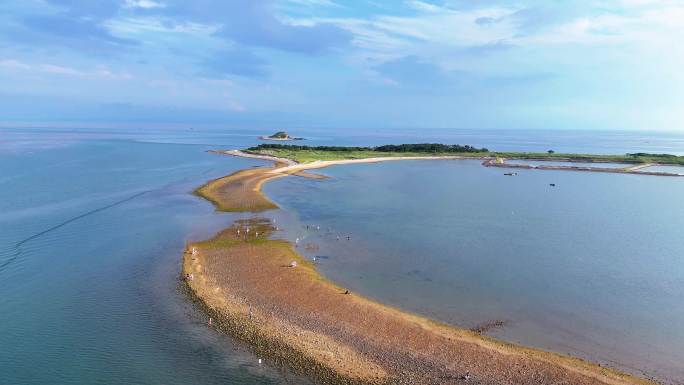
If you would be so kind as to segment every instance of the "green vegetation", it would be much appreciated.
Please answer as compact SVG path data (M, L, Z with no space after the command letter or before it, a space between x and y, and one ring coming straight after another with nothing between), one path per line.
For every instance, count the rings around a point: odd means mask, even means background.
M289 138L289 136L287 132L284 131L280 131L275 133L274 134L269 136L269 138L280 139L285 139Z
M684 156L679 156L668 154L659 154L637 153L633 153L631 154L627 154L627 156L632 158L641 160L643 162L666 164L684 165Z
M400 157L423 156L458 156L479 158L490 154L487 149L480 149L469 146L434 144L416 144L390 145L375 147L352 147L330 146L308 146L273 144L261 144L261 145L247 149L248 152L292 159L300 163L305 163L320 160L360 159L378 157Z
M375 157L445 156L457 156L477 158L492 157L505 159L564 161L637 164L650 163L657 164L684 165L684 156L661 154L636 153L621 155L573 154L556 153L552 150L545 152L492 152L485 148L478 148L466 145L449 145L424 143L418 144L388 145L373 147L312 146L307 146L276 144L263 144L245 150L248 152L292 159L301 163L305 163L317 160L361 159Z
M368 147L353 147L331 146L310 146L300 145L278 144L266 143L254 147L248 148L248 151L259 152L274 150L279 151L283 150L290 151L312 151L335 152L343 152L366 151L372 151L372 148Z
M303 138L297 137L292 137L285 131L280 131L268 136L261 136L260 138L263 140L275 140L279 141L296 140L303 140Z
M449 145L434 143L423 143L419 144L386 145L375 147L358 147L336 146L304 146L276 144L262 144L248 149L251 151L272 150L321 151L346 152L357 151L392 152L400 152L404 153L408 152L417 153L485 153L490 152L485 148L477 148L467 145Z
M495 155L502 158L509 159L534 160L564 161L587 162L639 164L650 163L657 164L684 165L684 156L678 156L666 154L656 154L640 153L620 155L577 154L547 153L507 152L496 152Z

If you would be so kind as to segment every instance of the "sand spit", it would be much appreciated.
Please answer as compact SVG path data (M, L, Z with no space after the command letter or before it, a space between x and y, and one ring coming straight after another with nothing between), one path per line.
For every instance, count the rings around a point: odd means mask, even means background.
M647 381L578 359L498 341L471 331L446 325L380 304L340 288L320 275L313 264L297 253L290 243L274 238L274 229L267 220L255 218L238 222L211 239L189 245L183 259L183 275L192 294L214 320L213 326L250 344L258 355L312 376L327 384L604 384L608 385L653 384ZM261 184L271 179L333 164L364 163L399 159L393 157L286 165L280 162L273 167L244 170L210 182L196 191L211 200L219 210L255 212L277 207L260 192ZM421 157L413 159L431 159L435 157Z
M273 238L273 228L268 220L256 218L237 222L210 240L190 244L184 256L183 275L191 275L192 279L186 279L188 286L214 319L214 326L250 344L259 356L287 365L298 371L311 375L328 384L612 384L645 384L649 382L577 359L497 341L474 332L449 326L377 303L337 286L320 275L313 264L297 253L290 243Z
M315 161L307 163L298 163L290 159L258 154L250 152L237 150L228 150L230 151L215 152L229 155L274 161L285 165L285 167L278 168L271 171L273 173L286 173L298 175L305 170L323 168L334 165L407 160L450 160L478 159L483 160L482 165L488 167L547 170L558 170L628 174L659 176L684 176L684 173L678 173L655 171L647 171L647 167L655 165L651 163L630 165L622 168L618 167L600 167L603 162L595 161L596 166L550 165L512 164L502 158L480 157L446 156L412 156L380 157L356 159L350 159L327 161ZM552 161L574 163L583 163L587 161L569 158L559 158ZM549 161L549 159L516 159L519 160L530 160ZM317 174L309 174L315 177Z
M233 212L259 212L277 208L277 206L261 193L260 189L263 182L269 179L285 175L271 174L266 174L267 171L274 169L279 165L269 168L260 168L241 170L227 176L210 181L196 190L195 193L212 202L220 211Z
M684 174L642 171L641 167L637 166L622 168L541 165L537 166L525 164L510 164L499 158L484 158L453 156L382 157L325 161L316 161L305 163L298 163L290 159L252 153L236 150L227 151L211 151L216 153L271 161L275 163L274 167L242 170L227 176L209 182L196 190L196 193L214 203L218 210L230 212L260 212L278 207L260 192L260 188L262 183L272 179L289 175L294 175L311 178L324 179L325 175L307 173L306 170L318 169L336 165L413 160L443 160L484 159L482 165L486 167L494 167L524 169L581 171L661 176L684 176Z
M259 159L272 161L277 163L281 163L287 165L293 165L298 163L290 159L284 158L280 158L272 156L256 154L251 153L237 150L218 151L214 150L210 150L209 152L249 158Z
M260 192L261 184L275 178L292 175L318 179L326 178L319 174L306 173L306 170L325 168L333 165L383 162L387 161L408 160L461 159L466 158L456 156L450 157L437 157L433 156L417 157L385 157L329 161L318 161L300 164L288 159L248 153L234 150L233 151L215 152L229 155L266 160L275 162L274 166L267 168L257 168L242 170L221 178L213 180L198 188L195 193L211 201L220 211L233 212L260 212L278 207Z

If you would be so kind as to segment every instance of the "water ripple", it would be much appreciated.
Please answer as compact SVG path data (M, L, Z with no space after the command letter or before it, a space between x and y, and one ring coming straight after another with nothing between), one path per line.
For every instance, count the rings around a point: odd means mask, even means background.
M137 193L115 202L94 209L73 217L51 227L42 231L38 232L15 243L7 254L9 254L0 265L0 272L4 271L22 255L22 246L29 242L69 224L81 219L116 206L123 204L150 192L154 190L150 189Z

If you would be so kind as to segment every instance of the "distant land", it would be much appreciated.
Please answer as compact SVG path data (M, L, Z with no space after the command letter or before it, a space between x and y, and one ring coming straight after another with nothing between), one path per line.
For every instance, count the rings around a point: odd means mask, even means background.
M684 156L679 156L668 154L655 154L639 152L622 155L612 155L565 153L557 153L552 150L545 152L498 152L466 145L451 145L435 143L420 143L416 144L384 145L373 147L325 146L312 146L273 144L262 144L242 151L246 153L271 156L290 159L299 163L304 163L319 160L361 159L378 157L433 156L458 156L466 158L493 159L500 163L505 159L568 162L603 163L623 163L627 165L679 165L684 166Z
M302 140L305 138L298 137L294 137L290 136L287 132L283 131L279 131L269 136L260 136L261 140L282 141L298 140Z

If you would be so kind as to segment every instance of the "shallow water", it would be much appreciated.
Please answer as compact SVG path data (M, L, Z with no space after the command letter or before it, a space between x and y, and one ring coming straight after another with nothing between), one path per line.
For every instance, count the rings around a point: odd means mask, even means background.
M514 164L520 164L536 166L554 166L577 167L583 167L606 168L623 168L631 166L633 165L621 163L585 162L570 162L548 161L538 161L516 160L510 160L505 163Z
M246 130L184 129L0 129L0 384L116 384L127 383L172 384L302 384L308 381L268 364L256 366L256 357L243 346L208 329L204 317L193 310L177 284L184 241L204 239L230 223L237 215L215 213L211 205L190 193L206 180L265 162L206 154L211 148L242 148L256 144L259 132ZM474 216L460 227L487 224L481 233L446 228L437 232L431 249L414 243L406 234L416 230L397 228L396 238L387 237L388 224L427 224L416 219L426 206L392 206L414 194L421 200L436 199L426 218L438 218L440 212L454 214L452 201L439 203L445 193L438 178L425 179L449 163L426 163L419 167L437 167L433 173L413 170L419 163L346 167L322 170L335 178L320 183L294 177L274 183L275 195L292 209L270 213L292 224L286 235L303 231L298 217L326 222L353 235L354 245L327 249L331 258L320 260L324 273L368 295L456 323L509 315L515 322L504 333L514 332L535 344L537 324L512 316L525 311L515 306L515 290L500 299L501 285L528 293L530 288L508 277L480 287L476 283L491 278L489 268L455 261L452 253L465 245L480 252L458 254L463 262L473 255L496 266L501 258L526 260L515 252L532 245L534 240L514 232L515 246L503 254L485 253L478 244L491 232L491 218L498 216L476 199L455 214L485 210L482 218ZM311 130L296 134L311 138L305 144L337 144L366 145L428 141L470 144L504 150L625 153L646 150L684 153L684 138L638 134L571 132L494 132L425 130L387 134L367 130L340 134ZM681 267L671 265L659 283L653 284L651 272L634 281L646 294L660 290L666 294L652 306L669 304L667 289ZM472 175L472 186L459 177L454 192L476 187L487 168L465 166ZM419 255L404 268L387 269L383 257ZM638 192L652 185L665 205L670 194L651 176ZM373 229L375 236L366 238L355 232L361 222ZM681 305L671 306L672 323L681 321ZM296 203L300 190L316 198ZM654 216L654 229L677 222L657 223L664 217ZM339 203L324 189L336 187ZM508 178L504 183L520 183L524 178ZM679 204L664 210L675 216ZM456 275L453 267L462 264L465 269ZM552 329L559 315L548 317ZM441 238L458 240L459 248ZM654 259L654 266L663 266L662 258ZM482 199L492 199L491 192L484 192ZM639 202L647 201L642 194L634 196ZM366 217L364 212L387 217ZM520 274L533 278L534 271ZM564 210L562 201L554 210ZM492 207L506 206L506 200ZM504 221L497 226L512 226Z
M641 171L648 172L665 172L669 173L682 174L684 175L684 166L673 166L659 165L655 165L657 166L652 166L641 169Z
M211 205L189 194L193 188L207 179L258 164L254 161L208 155L202 146L170 145L99 141L26 153L0 155L0 246L0 384L112 384L135 383L166 384L213 384L300 383L304 380L267 365L258 365L254 356L244 347L205 328L206 320L195 312L179 289L180 254L187 239L203 239L230 222L231 216L215 214Z
M592 359L602 363L674 382L684 380L684 238L681 233L684 226L684 181L675 178L559 171L519 170L517 178L504 177L499 169L482 167L478 161L408 161L333 167L321 171L332 178L322 181L294 178L275 180L266 186L264 191L286 210L297 213L301 223L321 226L317 232L300 227L295 235L320 247L312 255L326 256L317 262L323 274L359 293L396 306L468 328L490 320L507 320L510 325L489 334L511 341Z

